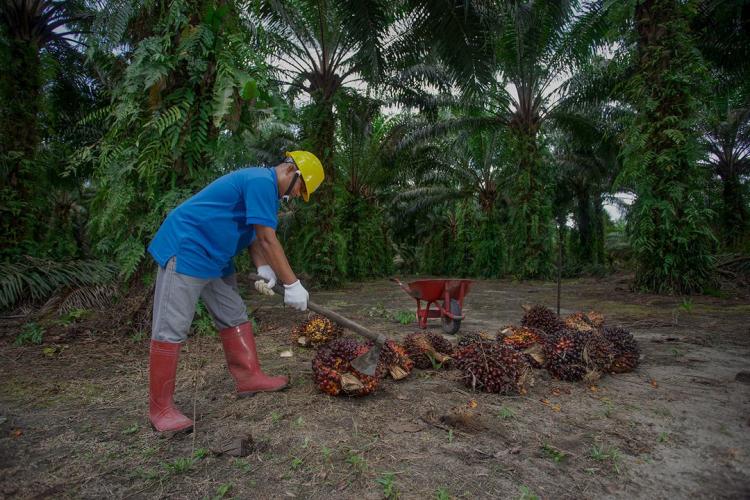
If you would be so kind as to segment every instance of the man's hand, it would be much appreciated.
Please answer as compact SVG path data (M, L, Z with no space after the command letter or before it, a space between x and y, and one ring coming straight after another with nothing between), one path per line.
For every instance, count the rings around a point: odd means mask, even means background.
M269 265L262 265L257 268L257 274L265 280L259 280L254 283L256 289L260 294L271 296L275 294L272 288L277 283L277 278L275 273Z
M301 282L298 280L290 285L284 285L285 290L284 299L284 303L289 306L300 311L306 311L309 295L306 289L302 286Z

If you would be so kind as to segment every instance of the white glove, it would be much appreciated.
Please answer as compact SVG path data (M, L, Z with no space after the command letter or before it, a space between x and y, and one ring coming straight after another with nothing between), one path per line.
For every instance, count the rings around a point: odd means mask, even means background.
M298 279L296 282L290 285L284 285L285 290L284 299L284 303L289 306L300 311L306 311L309 295L306 289L302 285Z
M272 288L277 283L277 278L275 273L269 265L262 265L257 268L257 274L265 280L259 280L254 283L256 289L260 294L271 296L275 294Z

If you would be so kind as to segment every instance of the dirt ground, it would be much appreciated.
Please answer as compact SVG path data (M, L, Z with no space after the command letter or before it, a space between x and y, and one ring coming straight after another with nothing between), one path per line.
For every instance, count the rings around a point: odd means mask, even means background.
M536 370L536 384L526 395L511 397L471 392L452 370L416 370L402 382L384 381L377 393L361 399L333 398L318 392L311 379L312 350L291 345L290 328L306 316L281 308L278 298L260 298L243 286L250 308L258 307L258 345L265 371L292 377L289 390L237 400L217 338L193 335L184 348L178 373L176 405L197 419L195 433L169 439L156 436L146 420L148 339L133 332L91 330L84 321L69 324L37 346L13 347L23 319L5 319L0 325L0 497L101 498L105 497L240 498L750 498L750 307L746 297L682 299L629 292L624 276L563 282L562 313L594 309L605 314L608 324L629 327L640 344L643 356L639 368L631 373L606 377L594 384L559 382ZM461 334L476 331L497 332L502 326L520 321L523 303L555 304L555 283L497 281L477 281L467 298ZM349 285L339 290L314 293L311 298L365 325L399 339L418 328L397 322L398 312L414 309L414 301L386 280ZM252 452L242 459L215 453L225 442L249 436L253 438ZM468 408L473 418L458 420L450 416ZM282 351L292 348L293 358L279 357Z

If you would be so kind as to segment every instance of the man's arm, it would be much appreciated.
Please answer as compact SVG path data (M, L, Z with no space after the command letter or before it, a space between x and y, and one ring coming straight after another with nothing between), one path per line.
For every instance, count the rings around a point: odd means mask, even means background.
M275 230L269 227L260 225L254 225L256 237L249 250L252 259L256 267L263 265L270 265L282 283L286 285L290 285L296 282L297 278L289 264L281 243L278 241Z

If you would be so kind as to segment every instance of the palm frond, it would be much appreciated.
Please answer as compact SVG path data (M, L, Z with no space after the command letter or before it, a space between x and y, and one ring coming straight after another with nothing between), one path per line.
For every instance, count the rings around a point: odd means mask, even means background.
M117 277L117 268L112 264L94 260L78 260L61 262L27 257L16 262L0 263L0 309L8 309L23 299L37 301L47 297L62 288L72 288L104 284L112 282Z

